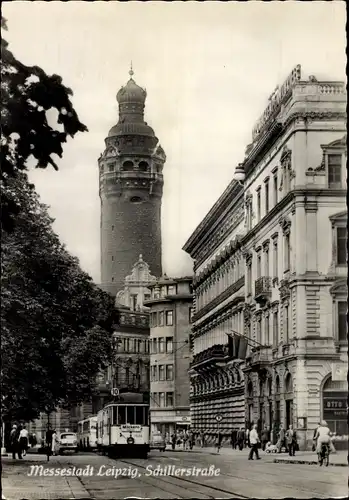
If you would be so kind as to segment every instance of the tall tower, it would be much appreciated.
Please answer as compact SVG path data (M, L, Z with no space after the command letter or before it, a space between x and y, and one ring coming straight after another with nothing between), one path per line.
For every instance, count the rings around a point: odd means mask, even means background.
M144 120L144 114L146 91L137 85L133 79L133 72L131 66L129 82L116 93L119 106L119 121L110 131L105 141L106 149L99 159L99 190L101 202L101 283L103 288L114 295L124 287L124 281L141 254L149 265L151 273L156 276L162 276L161 247L161 207L163 187L163 167L166 160L166 156L153 130Z

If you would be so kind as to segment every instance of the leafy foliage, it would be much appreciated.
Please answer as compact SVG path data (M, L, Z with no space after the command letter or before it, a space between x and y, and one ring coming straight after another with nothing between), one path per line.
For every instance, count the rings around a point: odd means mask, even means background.
M18 173L27 170L29 159L34 159L36 168L45 168L50 165L57 170L57 165L52 155L62 157L63 151L62 145L66 142L68 136L74 137L77 132L87 131L87 127L80 122L69 97L73 95L73 91L62 84L62 78L57 75L48 76L39 66L28 67L17 60L8 47L8 44L2 36L1 43L1 152L0 160L2 168L0 180L1 185L2 207L1 221L3 229L8 231L13 230L16 216L22 208L9 188L8 181ZM48 123L47 114L48 110L57 112L57 127L53 128ZM1 18L1 29L6 31L6 20Z
M16 225L12 232L3 234L1 262L2 280L1 294L2 354L3 413L8 418L19 418L30 419L36 417L40 411L51 410L58 405L71 401L81 402L92 393L96 374L108 364L111 354L111 337L115 312L113 298L98 288L87 274L82 271L77 260L67 252L52 229L52 221L45 206L40 203L33 186L29 184L25 174L18 174L16 178L8 181L9 188L15 193L22 208L16 219Z

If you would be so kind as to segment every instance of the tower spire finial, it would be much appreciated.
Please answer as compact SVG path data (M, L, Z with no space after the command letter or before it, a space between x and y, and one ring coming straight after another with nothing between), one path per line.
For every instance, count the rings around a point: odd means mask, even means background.
M131 78L132 78L132 77L134 74L133 68L132 61L131 61L129 74Z

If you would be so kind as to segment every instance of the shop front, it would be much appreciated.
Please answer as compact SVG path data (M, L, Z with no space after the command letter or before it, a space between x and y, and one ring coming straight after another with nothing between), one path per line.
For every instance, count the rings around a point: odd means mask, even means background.
M348 387L346 381L333 381L331 376L324 382L322 393L322 419L326 421L330 429L334 436L333 440L336 449L339 450L348 449Z

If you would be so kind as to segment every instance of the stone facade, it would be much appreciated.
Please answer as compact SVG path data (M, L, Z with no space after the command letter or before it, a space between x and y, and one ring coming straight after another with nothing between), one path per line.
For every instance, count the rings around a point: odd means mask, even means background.
M150 310L150 334L151 352L150 359L151 381L151 396L150 400L151 412L151 432L160 431L164 434L171 435L174 430L179 430L190 425L189 396L190 387L188 373L190 358L189 340L192 309L192 292L191 288L192 278L180 278L172 279L164 276L151 285L151 298L146 303Z
M163 186L163 167L166 160L166 156L153 131L144 120L144 112L146 92L134 82L131 70L129 82L116 94L119 105L119 122L110 131L105 141L106 149L99 159L99 191L101 202L101 284L104 289L115 296L124 286L124 280L141 252L151 271L157 276L162 275L161 244L161 205Z
M233 328L248 337L249 343L246 358L240 366L244 375L245 419L247 424L257 423L259 428L269 426L275 443L280 427L292 424L297 431L300 448L309 448L316 423L324 417L328 422L340 447L348 434L346 394L347 354L346 305L347 301L346 224L346 152L345 121L346 99L345 85L340 82L318 82L314 76L302 81L300 67L296 67L286 81L270 98L268 107L254 130L252 143L247 147L244 162L238 166L245 179L240 183L244 199L244 227L240 231L239 246L244 257L243 326ZM226 244L234 235L233 230L222 242L216 227L226 216L221 208L225 197L236 198L232 183L216 204L216 214L206 218L183 248L195 259L195 284L205 264L211 280L215 267L208 262L204 246L205 235L210 233L211 247L225 246L227 258L235 251ZM208 298L214 305L231 285L231 269L228 280ZM196 304L193 333L194 337L200 315L197 293L202 291L195 286ZM223 336L211 341L211 345L222 343ZM238 213L238 209L231 205L230 212ZM213 367L216 379L220 370ZM228 325L224 325L223 331L228 332Z
M245 286L244 265L244 250L239 241L244 233L244 210L243 189L234 180L228 187L183 248L194 258L195 277L193 281L195 313L193 319L191 342L192 359L190 369L191 394L190 405L192 426L196 432L205 431L207 441L213 440L218 428L227 439L233 429L237 429L245 424L244 401L244 375L241 369L241 361L228 357L228 331L243 331ZM221 417L221 423L216 421L217 414Z

